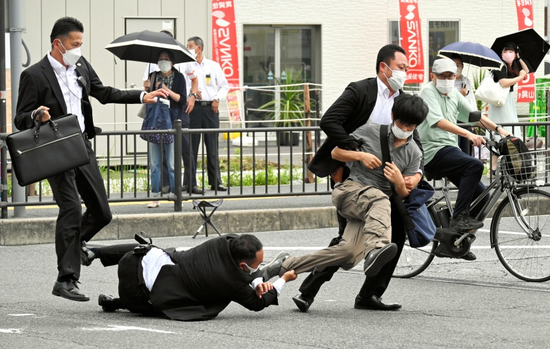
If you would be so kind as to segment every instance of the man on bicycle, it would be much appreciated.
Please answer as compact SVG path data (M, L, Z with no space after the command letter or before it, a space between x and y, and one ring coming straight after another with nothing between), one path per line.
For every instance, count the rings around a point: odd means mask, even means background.
M474 230L482 227L483 223L474 218L485 203L483 202L476 206L474 210L470 211L470 203L482 193L485 188L484 184L480 181L483 174L484 166L480 160L462 152L457 145L457 135L465 138L472 142L475 147L486 143L484 138L456 125L457 119L461 122L468 122L467 116L474 108L454 87L454 81L456 77L457 67L453 61L445 58L436 60L433 65L431 76L432 81L421 91L420 96L428 105L429 111L426 121L419 126L418 130L424 151L425 173L428 178L440 178L445 177L453 183L458 189L458 194L450 224L450 227L460 231ZM487 127L503 136L508 136L508 132L494 123L483 115L480 120ZM461 258L472 261L476 258L474 254L470 252Z

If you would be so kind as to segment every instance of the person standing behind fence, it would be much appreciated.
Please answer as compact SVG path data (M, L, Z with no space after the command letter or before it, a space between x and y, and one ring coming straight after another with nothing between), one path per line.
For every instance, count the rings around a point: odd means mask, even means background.
M88 297L79 290L78 286L82 264L89 265L89 251L84 244L91 239L105 226L111 221L112 217L102 176L99 170L97 161L89 139L94 138L97 132L94 126L90 96L102 103L156 103L156 97L167 97L167 91L159 90L148 93L144 91L122 90L103 85L90 63L81 56L80 48L83 42L83 24L73 17L64 17L56 21L50 35L51 50L44 58L21 73L18 99L14 124L20 130L33 128L38 123L70 113L77 116L84 138L90 162L81 167L47 178L59 209L55 230L55 248L57 256L58 276L51 294L75 301L89 301ZM86 212L82 214L81 199L86 207Z
M170 102L169 113L171 126L176 119L184 119L184 107L187 106L186 112L191 112L193 108L195 96L191 96L191 101L187 103L185 80L184 76L174 68L174 55L170 52L165 51L160 53L158 63L160 71L151 73L149 80L149 85L154 88L162 89L168 92L168 98ZM163 155L167 165L170 183L170 192L174 194L174 143L172 142L163 144L164 151L161 152L161 145L151 142L149 144L150 153L149 162L151 174L152 188L152 193L154 197L159 196L161 189L161 174L160 176ZM192 162L188 153L184 154L185 172L189 171ZM153 201L147 207L154 208L159 206L159 201ZM188 77L192 80L196 80L196 76L192 74ZM186 113L187 120L182 123L189 125L189 119Z
M196 62L188 63L193 66L198 79L199 89L202 98L196 102L194 110L190 113L190 123L191 129L214 129L219 128L220 124L219 117L219 109L220 101L224 101L229 90L229 85L220 65L216 62L205 58L203 54L204 44L202 39L196 36L188 39L187 47L192 53L196 55ZM222 183L219 165L218 148L218 133L204 133L203 137L206 149L207 157L207 163L208 181L211 190L222 191L228 190ZM201 134L193 134L191 138L194 158L196 164L198 157L198 153Z
M500 123L517 123L518 121L515 100L513 94L514 85L520 82L529 73L529 69L519 55L517 43L509 42L504 45L502 52L497 52L505 63L504 67L499 71L493 71L493 75L494 81L499 83L504 88L509 88L509 93L504 105L500 107L493 105L489 105L488 118L496 124L501 128ZM511 125L503 128L509 133L521 138L521 129L516 129L514 133ZM493 155L492 164L492 170L493 174L496 169L497 163L497 158Z
M472 87L472 85L468 77L463 74L463 70L464 66L461 56L457 54L453 54L450 58L454 61L457 66L457 72L455 82L455 87L466 99L473 107L477 109L477 104ZM472 155L471 146L470 142L468 139L458 135L458 144L461 149L465 154ZM472 126L459 126L470 132L472 132Z
M184 113L177 117L182 120L182 128L190 128L190 119L189 114L194 107L197 98L200 98L198 92L198 81L192 66L186 63L173 64L174 69L188 77L183 95L187 96L187 105ZM184 133L182 136L182 155L184 166L184 170L183 191L196 194L203 194L202 190L198 189L196 182L196 174L195 166L196 162L192 157L191 149L190 134ZM149 63L144 71L143 84L145 91L149 90L150 84L149 77L151 73L160 70L157 64L153 63ZM162 177L163 188L162 192L165 193L164 186L170 186L167 163L163 160L163 179ZM160 31L173 38L172 33L166 30ZM191 187L187 184L191 181Z

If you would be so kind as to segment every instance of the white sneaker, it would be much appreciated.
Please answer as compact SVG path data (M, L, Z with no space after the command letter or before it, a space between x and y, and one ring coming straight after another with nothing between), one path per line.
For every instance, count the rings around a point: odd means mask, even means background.
M153 201L147 205L147 208L155 208L160 206L159 201Z

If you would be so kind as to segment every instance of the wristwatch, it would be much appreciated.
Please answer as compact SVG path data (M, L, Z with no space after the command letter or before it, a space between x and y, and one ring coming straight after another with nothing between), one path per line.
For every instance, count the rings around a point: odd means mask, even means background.
M195 98L197 101L199 99L199 95L196 93L190 93L190 96L196 97Z
M496 131L498 134L498 129L503 127L501 126L503 125L496 125L495 129L495 133Z

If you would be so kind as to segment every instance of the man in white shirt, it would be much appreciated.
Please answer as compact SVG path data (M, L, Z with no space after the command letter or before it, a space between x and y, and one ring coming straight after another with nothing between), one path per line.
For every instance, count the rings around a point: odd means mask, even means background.
M203 54L204 43L202 39L196 36L188 39L187 48L196 55L196 62L187 63L193 67L198 80L199 89L201 96L200 100L196 101L194 110L190 114L190 129L206 129L219 128L220 124L219 119L219 105L226 97L229 90L229 85L220 65L216 62L205 58ZM204 140L207 156L207 163L208 181L211 190L220 191L225 191L228 189L223 186L219 167L218 146L218 133L204 133ZM197 159L200 141L200 134L192 134L192 142L193 154L196 162Z
M156 103L156 97L167 97L168 93L162 89L147 93L143 91L120 90L103 84L89 62L81 54L80 48L83 43L84 26L77 18L63 17L55 22L50 36L51 50L44 58L21 73L14 125L20 130L33 128L39 122L43 123L66 114L74 114L79 121L90 160L88 164L47 178L59 209L55 230L55 248L57 256L58 276L52 291L53 295L76 301L88 301L89 297L80 292L78 285L81 270L80 264L87 265L87 252L84 245L112 220L112 216L104 184L90 140L99 132L94 124L90 96L102 103ZM81 201L85 202L86 210L83 214Z
M141 245L131 244L92 248L95 258L99 258L104 266L118 265L119 288L119 298L103 295L99 296L98 303L105 311L110 312L120 309L127 309L133 312L161 315L174 320L188 321L213 319L232 301L238 303L250 310L259 311L271 305L276 305L284 284L297 278L293 270L287 272L273 283L266 282L274 272L258 268L263 260L263 245L254 235L247 234L239 235L228 234L207 241L189 250L163 249L147 244ZM277 257L271 264L280 263L276 269L280 268L281 258Z

